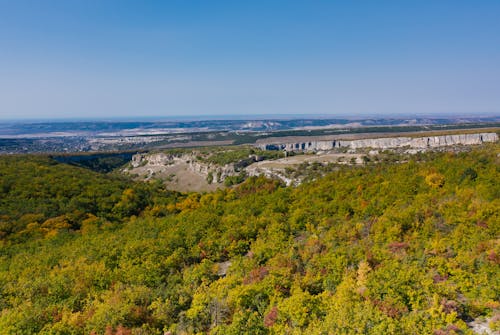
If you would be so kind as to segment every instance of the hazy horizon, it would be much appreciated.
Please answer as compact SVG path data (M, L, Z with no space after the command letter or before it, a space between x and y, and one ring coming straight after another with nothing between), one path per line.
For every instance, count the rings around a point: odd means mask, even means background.
M430 114L420 113L404 114L405 113L396 114L361 114L357 115L337 114L260 114L238 115L193 115L139 116L135 116L89 117L48 117L34 118L30 117L20 118L4 118L0 117L0 123L4 123L55 122L156 122L179 121L200 121L221 120L230 121L235 120L239 121L278 120L310 119L339 120L350 120L354 121L358 120L375 119L456 119L465 118L463 119L485 118L500 118L500 113L483 113L479 114L473 113L466 113L458 114L452 113Z
M207 118L214 116L241 117L283 115L343 117L426 115L435 117L457 115L500 115L500 1L424 1L405 3L388 1L345 3L325 1L312 2L258 1L247 3L225 1L179 1L140 3L129 1L55 1L51 3L23 0L13 2L0 0L0 120L21 120L176 118Z

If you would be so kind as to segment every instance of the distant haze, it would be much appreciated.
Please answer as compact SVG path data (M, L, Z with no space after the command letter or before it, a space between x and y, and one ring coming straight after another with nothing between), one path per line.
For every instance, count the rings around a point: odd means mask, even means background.
M346 116L387 114L455 115L500 115L500 1L349 1L150 1L7 1L0 0L0 119L39 118L108 118L228 115L236 116L290 114L313 115L321 114Z

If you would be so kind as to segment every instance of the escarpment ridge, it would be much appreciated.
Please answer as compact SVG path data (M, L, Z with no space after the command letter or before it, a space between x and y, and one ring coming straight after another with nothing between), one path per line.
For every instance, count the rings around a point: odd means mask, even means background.
M487 142L494 142L498 141L498 137L497 133L491 132L483 132L485 133L463 134L455 134L431 136L413 137L404 136L396 137L369 138L348 140L342 139L338 136L333 137L330 139L318 139L305 137L297 141L290 142L288 141L281 142L277 140L265 143L259 143L258 147L264 150L308 151L327 150L338 148L358 149L363 148L383 149L400 148L405 147L419 149L434 148L457 145L475 145Z

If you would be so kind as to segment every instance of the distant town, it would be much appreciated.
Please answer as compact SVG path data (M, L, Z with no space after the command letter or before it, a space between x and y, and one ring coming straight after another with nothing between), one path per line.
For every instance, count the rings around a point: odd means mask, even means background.
M0 123L0 154L67 152L103 152L145 150L185 147L193 147L219 145L255 144L271 137L308 136L330 136L352 134L375 133L383 134L461 129L488 128L500 126L500 117L491 116L489 117L434 118L366 118L362 119L308 118L280 118L237 120L203 120L169 121L65 121L54 122L44 121L33 122L21 121Z

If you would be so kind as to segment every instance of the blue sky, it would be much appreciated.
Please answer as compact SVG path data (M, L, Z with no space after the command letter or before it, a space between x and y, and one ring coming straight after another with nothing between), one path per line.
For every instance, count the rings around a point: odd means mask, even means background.
M381 114L500 114L500 1L423 1L362 1L212 1L46 0L42 1L0 0L0 118L52 118L157 116L283 114L326 114L350 116Z

